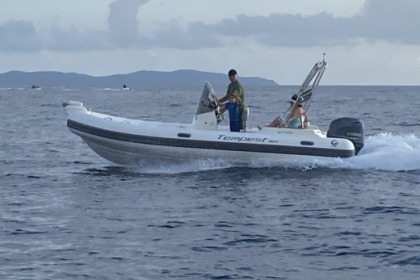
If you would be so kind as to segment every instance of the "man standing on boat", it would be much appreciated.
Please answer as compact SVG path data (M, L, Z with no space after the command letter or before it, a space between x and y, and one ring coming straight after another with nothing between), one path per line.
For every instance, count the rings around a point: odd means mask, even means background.
M238 102L238 116L240 127L240 129L244 129L244 123L242 119L242 112L244 111L245 105L245 96L244 89L243 85L239 82L237 73L235 69L231 69L230 71L229 69L228 75L230 82L225 96L218 100L218 101L222 103L229 100L229 98L232 94Z

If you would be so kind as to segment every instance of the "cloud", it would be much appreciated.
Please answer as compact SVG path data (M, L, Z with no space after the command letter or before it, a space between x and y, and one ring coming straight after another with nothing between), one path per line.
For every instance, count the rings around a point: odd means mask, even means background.
M265 45L274 46L308 47L315 46L337 44L341 44L345 42L348 37L344 29L348 29L351 24L350 20L345 18L335 18L329 14L324 13L312 16L290 15L281 15L277 14L266 17L250 17L245 15L241 15L234 19L223 20L221 23L208 27L213 33L226 38L236 37L247 38L252 38Z
M37 33L32 22L26 21L9 21L0 26L0 51L10 51L31 52L40 50L43 44L43 40L41 36Z
M325 13L307 16L283 14L273 14L269 16L252 16L240 15L232 19L226 19L214 24L205 24L201 22L193 22L185 29L173 22L168 26L163 26L156 29L153 35L146 38L139 39L143 47L152 46L192 49L197 48L207 48L223 46L227 42L234 40L236 42L247 39L251 39L263 45L281 47L316 47L350 45L363 41L379 41L408 44L420 44L420 33L416 31L420 23L420 19L415 12L420 10L420 1L414 0L403 0L399 1L389 0L368 0L365 5L364 10L359 14L351 18L343 17L335 17L331 14Z
M186 30L174 21L173 21L155 31L153 35L144 36L139 39L138 47L143 48L156 47L165 48L188 49L211 48L224 46L220 36L202 23L198 22L189 26Z
M35 28L33 23L28 21L9 21L0 26L0 51L27 52L38 52L44 49L55 51L85 51L95 49L109 49L114 47L109 40L109 32L100 31L86 30L83 32L73 27L68 30L64 30L57 27L53 27L45 31L37 31Z
M338 18L326 13L309 16L280 14L273 14L267 17L241 15L233 19L226 19L217 24L207 25L208 33L227 38L237 37L242 38L253 38L264 45L279 46L302 47L325 46L348 44L360 40L374 41L378 40L411 44L420 44L420 33L416 30L420 23L420 19L416 14L420 9L420 1L412 0L403 0L399 1L389 0L371 0L366 3L364 12L351 18Z
M110 40L109 33L104 31L86 30L83 32L72 26L69 30L63 30L56 27L52 27L45 35L45 42L43 46L46 49L56 51L79 51L100 50L111 49L115 47Z
M366 39L377 40L382 40L390 42L399 42L409 44L420 44L420 34L418 31L418 27L420 24L420 18L418 15L418 11L420 11L420 1L416 0L402 0L398 1L388 0L367 0L363 14L357 17L357 27L359 31Z
M110 4L110 14L108 18L108 23L112 41L116 46L121 47L127 47L137 42L138 42L138 35L139 21L137 18L138 10L140 5L143 5L149 2L149 0L116 0Z
M55 26L47 30L39 31L35 29L34 24L28 21L11 21L0 24L0 50L27 52L38 51L42 49L58 51L81 51L111 49L116 48L122 49L127 48L145 49L157 47L163 48L186 49L215 48L239 43L244 40L251 41L267 46L284 47L325 47L349 45L355 44L361 41L370 42L380 41L394 43L411 44L415 45L420 44L420 33L416 30L420 23L420 18L416 14L420 9L420 0L367 0L363 12L351 18L338 17L325 13L307 16L284 14L274 14L267 16L254 16L240 15L232 19L225 19L215 24L205 24L199 21L193 22L186 27L175 21L167 22L157 25L152 33L141 33L142 23L138 16L139 7L146 4L151 0L116 0L109 5L110 9L108 20L108 31L91 30L81 30L73 27L66 31Z

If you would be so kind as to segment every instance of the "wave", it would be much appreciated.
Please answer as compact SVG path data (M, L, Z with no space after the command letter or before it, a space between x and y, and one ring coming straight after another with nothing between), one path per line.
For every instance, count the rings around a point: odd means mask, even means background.
M420 138L413 134L409 134L395 135L391 133L382 133L365 138L365 147L363 148L358 156L349 159L343 160L343 167L362 169L372 169L390 171L409 171L420 170Z
M395 135L391 133L381 133L376 135L372 135L365 138L365 146L360 152L358 156L344 159L338 158L318 158L302 160L264 161L252 161L245 163L233 162L221 159L216 160L212 159L208 159L196 160L192 162L187 162L183 164L169 164L165 163L155 166L136 166L134 172L153 174L174 174L226 169L239 167L248 169L261 168L276 168L295 169L305 171L321 168L340 169L370 170L389 171L395 172L420 170L420 138L413 134L409 134Z
M143 173L156 174L175 174L193 172L197 172L214 170L218 170L230 168L239 166L222 159L201 159L190 162L187 162L183 164L169 164L163 163L159 165L151 166L135 166L136 171L139 171Z

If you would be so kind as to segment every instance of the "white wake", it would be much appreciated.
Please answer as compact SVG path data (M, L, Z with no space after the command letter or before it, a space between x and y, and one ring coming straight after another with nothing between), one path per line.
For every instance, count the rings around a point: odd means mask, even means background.
M356 157L342 159L340 158L322 158L306 160L289 160L280 162L276 161L253 161L245 163L234 163L224 160L203 159L176 165L170 165L163 163L159 166L137 166L136 171L144 173L155 173L174 174L188 172L197 172L209 170L215 170L238 167L259 168L287 168L305 170L311 170L319 168L344 169L378 170L385 171L407 171L420 170L420 138L413 134L409 134L395 135L391 133L382 133L380 134L366 137L364 147Z

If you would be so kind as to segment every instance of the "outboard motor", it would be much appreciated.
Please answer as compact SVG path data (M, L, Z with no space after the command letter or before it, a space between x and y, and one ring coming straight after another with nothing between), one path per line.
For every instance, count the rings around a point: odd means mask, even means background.
M350 140L353 144L355 148L355 154L357 155L364 145L363 124L359 119L346 117L336 119L331 122L327 133L327 137L344 138Z

